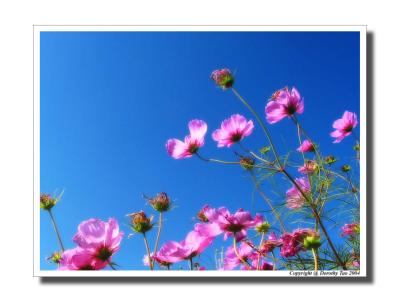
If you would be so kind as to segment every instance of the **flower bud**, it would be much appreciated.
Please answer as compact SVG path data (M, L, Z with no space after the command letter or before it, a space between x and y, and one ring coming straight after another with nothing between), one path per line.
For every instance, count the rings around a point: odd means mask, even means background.
M349 172L351 169L350 165L343 165L341 168L342 171L345 172Z
M170 199L166 193L162 192L155 197L150 199L150 204L153 208L155 210L159 212L164 212L170 209Z
M260 153L265 154L269 152L271 148L272 147L266 146L260 149Z
M205 223L209 222L209 221L204 212L205 212L205 211L208 207L207 205L203 207L197 214L197 219L201 221L201 222L205 222Z
M232 87L234 83L234 78L230 70L226 68L222 69L221 69L213 71L211 75L211 79L220 87L223 89L226 89Z
M253 158L247 157L242 157L240 160L240 164L243 169L251 171L249 170L252 170L254 168L254 164L255 162Z
M54 252L51 256L47 258L47 260L55 264L59 264L62 258L62 254L59 252Z
M131 226L134 231L138 233L144 233L152 229L153 225L151 222L152 221L152 217L148 218L144 212L140 210L140 212L133 213L128 215L131 219Z
M329 165L330 165L336 162L337 160L334 156L330 155L331 156L327 156L325 159L325 163Z
M360 146L361 145L357 144L353 147L355 151L360 151Z
M303 244L304 248L308 250L315 249L319 248L321 245L321 240L320 236L316 235L314 236L308 236L304 238Z
M255 230L259 233L264 233L264 234L268 232L270 228L270 224L267 222L265 221L255 226Z
M40 208L44 209L45 210L49 210L53 207L54 207L57 202L57 199L50 196L52 195L48 194L42 193L40 196Z

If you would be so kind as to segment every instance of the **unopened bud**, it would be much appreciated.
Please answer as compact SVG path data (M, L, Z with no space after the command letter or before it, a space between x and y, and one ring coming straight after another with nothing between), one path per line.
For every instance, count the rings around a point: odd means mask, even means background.
M320 236L308 236L304 238L303 244L304 248L308 250L315 249L319 248L321 245L321 240Z
M140 212L133 213L128 215L131 219L131 226L134 231L138 233L144 233L150 230L153 226L154 225L150 222L152 221L152 217L148 218L144 212L140 210Z
M222 69L213 71L211 75L211 79L220 87L223 89L226 89L232 87L234 83L234 78L230 70L226 68Z
M240 160L240 164L243 169L248 170L252 170L254 168L254 164L255 162L253 158L247 157L242 157Z
M40 196L40 208L44 209L45 210L49 210L56 205L57 201L57 199L52 197L50 194L46 194L42 193Z
M155 210L159 212L164 212L170 209L170 199L166 193L162 192L155 197L150 199L150 204L153 208Z

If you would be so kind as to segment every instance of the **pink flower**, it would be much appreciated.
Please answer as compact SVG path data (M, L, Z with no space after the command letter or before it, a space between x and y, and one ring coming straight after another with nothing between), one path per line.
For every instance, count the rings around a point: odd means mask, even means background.
M247 121L244 117L238 114L234 114L229 118L224 120L221 124L221 128L214 131L212 135L213 139L218 142L218 147L223 147L225 146L230 147L235 143L241 141L244 137L249 136L252 132L254 128L254 124L251 120Z
M243 265L241 266L241 270L273 270L273 265L272 263L261 260L259 264L259 262L258 259L253 259L250 266Z
M315 172L318 168L318 166L316 162L311 160L307 160L305 164L298 169L298 173L299 172L303 174L310 174Z
M305 201L305 199L303 195L299 189L294 185L286 192L286 206L291 209L294 209L302 207ZM296 182L303 192L306 193L310 192L310 185L308 179L304 177L300 178L296 178Z
M278 247L282 245L282 240L278 238L277 237L273 231L269 236L267 240L262 244L260 251L262 253L265 255L270 252L274 250L274 248Z
M294 256L301 251L304 251L305 249L303 245L304 238L308 236L316 236L318 235L314 230L310 229L296 229L295 231L291 233L287 233L283 234L281 238L282 244L281 248L280 253L282 257L290 257Z
M334 142L332 143L338 143L342 141L345 137L351 134L353 129L357 126L358 122L356 114L348 111L345 111L341 119L336 120L333 124L333 128L337 130L334 131L330 133L331 137L335 138Z
M230 70L226 68L222 69L221 69L213 71L211 75L211 79L220 87L223 89L226 89L232 87L234 83L234 78Z
M360 233L360 227L358 223L352 223L350 224L346 224L341 228L342 230L341 236L352 236Z
M178 242L172 241L168 242L162 246L156 256L156 260L167 263L174 263L185 259L189 259L194 257L198 255L204 251L212 242L214 238L203 236L197 231L190 231L186 237L184 241Z
M290 117L296 113L303 113L304 109L304 103L303 99L295 87L294 86L290 92L287 87L274 93L267 104L265 110L267 120L271 125L281 120L286 117Z
M222 207L217 209L211 208L207 209L204 213L210 223L214 223L212 226L214 232L218 234L218 227L220 233L224 233L224 241L230 236L234 236L238 242L247 236L247 229L255 226L260 223L263 219L261 215L256 215L254 219L252 218L250 213L239 209L235 214L231 214L225 207Z
M98 270L104 268L107 264L106 262L98 260L99 259L94 258L92 253L88 250L83 249L79 247L75 247L77 248L66 250L64 251L61 258L59 270Z
M224 270L231 270L237 267L238 266L243 264L243 263L237 256L233 247L234 246L232 246L227 249L224 260ZM258 258L258 254L250 245L245 242L243 242L237 247L237 251L240 257L244 261L252 260L256 260Z
M189 127L190 134L185 137L184 142L180 140L176 139L169 139L166 144L166 148L169 155L176 159L188 158L197 152L198 149L204 145L204 138L207 131L207 124L201 120L196 119L192 120L188 124L188 129Z
M301 145L297 150L298 151L303 153L308 152L315 152L314 147L311 141L307 140L304 140Z
M111 218L106 222L99 219L90 219L82 222L78 227L78 231L73 238L73 241L81 248L89 252L93 258L108 264L111 260L111 256L119 250L121 241L123 236L123 233L119 231L119 227L118 223L115 219Z

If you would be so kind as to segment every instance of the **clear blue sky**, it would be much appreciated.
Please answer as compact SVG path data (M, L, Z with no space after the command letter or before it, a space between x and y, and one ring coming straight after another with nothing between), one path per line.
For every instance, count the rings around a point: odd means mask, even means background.
M227 67L236 72L236 89L249 100L263 117L266 100L276 90L285 86L296 86L305 100L305 110L300 119L309 133L319 144L325 154L334 154L345 162L352 155L354 140L348 137L340 144L333 144L330 135L332 122L348 110L359 113L359 34L350 32L334 33L303 32L291 33L278 32L272 33L244 32L240 33L206 32L196 33L96 32L41 32L40 80L41 192L65 191L64 197L54 210L66 248L74 247L72 238L80 222L92 217L104 219L115 216L126 235L130 233L125 215L139 210L152 211L141 197L142 192L150 196L165 190L173 199L175 207L167 215L161 243L170 240L182 240L193 226L195 213L206 203L216 206L226 206L234 211L241 207L254 212L267 209L257 194L252 201L253 188L245 173L238 167L230 167L208 164L197 159L175 160L168 156L165 149L166 140L172 137L183 138L187 131L187 122L195 117L205 120L209 127L206 144L201 151L204 156L230 160L235 158L231 149L217 149L216 144L211 138L211 132L219 126L222 120L234 113L240 113L249 118L253 118L230 92L219 89L210 81L210 74L214 69ZM142 238L136 235L130 239L124 238L121 250L113 259L124 269L143 269L142 258L145 252ZM288 119L270 127L281 154L298 147L296 131ZM41 212L41 269L54 269L43 259L59 247L46 212ZM257 124L254 133L243 142L255 150L267 144ZM213 249L220 246L219 240L207 252L203 259L208 267L213 267Z

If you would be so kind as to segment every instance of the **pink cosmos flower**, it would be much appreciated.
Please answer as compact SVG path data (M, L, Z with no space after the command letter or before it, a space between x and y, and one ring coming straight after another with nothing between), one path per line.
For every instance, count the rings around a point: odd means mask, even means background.
M298 151L303 153L308 152L315 152L314 147L311 141L307 140L304 140L300 146L297 150Z
M60 260L60 266L57 270L99 270L105 267L108 264L105 262L94 258L91 252L87 250L83 249L79 247L75 247L77 248L66 250L64 251Z
M310 229L297 229L291 233L287 233L283 234L281 238L282 244L281 248L280 253L282 257L290 257L294 256L301 251L304 251L305 249L303 245L303 241L305 237L310 236L316 236L318 235L314 230Z
M352 236L360 233L360 227L358 223L352 223L350 224L346 224L341 228L342 230L341 236Z
M253 259L250 266L241 265L241 270L273 270L273 264L264 260L260 260L260 265L258 259L254 259L254 261Z
M274 248L278 247L282 245L282 240L278 238L274 232L272 232L269 236L267 240L262 244L260 251L262 253L265 255L270 252L274 250Z
M185 259L189 259L194 257L198 255L204 251L212 242L214 238L202 236L199 232L195 231L189 232L184 240L180 242L170 241L163 245L160 249L156 256L159 261L166 263L174 263Z
M312 160L307 160L305 164L298 169L299 172L303 174L309 174L314 173L317 169L318 167L316 162Z
M196 119L192 120L188 123L188 129L189 127L190 134L185 137L184 141L179 140L174 138L167 141L166 146L167 151L169 155L176 159L188 158L197 152L198 149L204 145L204 138L207 131L207 124L201 120Z
M234 250L233 246L232 246L227 249L224 260L224 270L231 270L237 267L238 266L243 264L243 263L237 256ZM237 247L237 251L241 259L245 261L251 260L250 261L259 259L258 258L258 254L250 245L245 242L243 242Z
M304 110L304 103L303 99L300 94L294 86L290 92L287 87L274 93L267 104L265 110L267 121L271 124L278 122L286 117L290 117L296 113L302 114Z
M335 138L334 142L332 143L338 143L342 141L345 137L350 135L351 134L353 129L357 126L358 122L356 114L348 111L344 111L343 117L333 122L333 128L337 130L334 131L330 133L331 137Z
M238 114L234 114L229 118L224 120L221 124L221 128L214 131L212 135L213 139L218 142L218 147L225 147L223 146L230 147L235 143L241 141L244 137L249 136L252 132L254 128L253 121L250 120L248 121L242 116Z
M107 265L111 261L111 256L119 250L121 241L123 236L123 233L119 231L119 227L118 223L115 219L111 218L106 222L99 219L90 219L82 222L78 227L78 231L73 238L73 241L81 248L89 252L93 258L103 262Z
M212 226L216 234L219 227L219 233L224 233L224 241L230 236L234 236L238 242L247 236L247 229L255 226L260 223L263 219L261 215L256 215L254 219L252 218L250 213L240 208L235 214L231 214L225 207L222 207L217 209L211 208L207 209L204 213L210 223L215 223Z
M286 206L291 209L296 209L302 207L305 201L303 194L299 191L297 187L293 185L286 193ZM308 179L304 177L300 178L296 178L296 182L305 194L306 193L310 192L310 185Z

